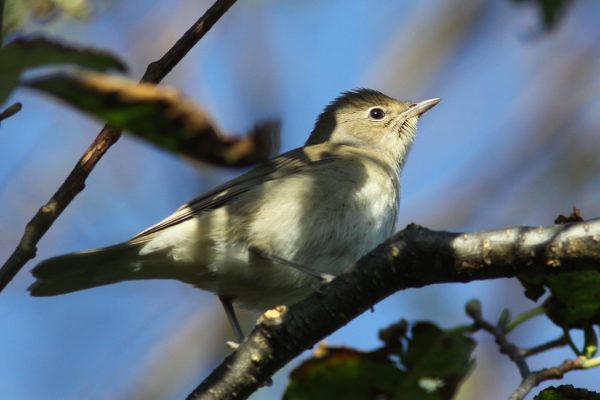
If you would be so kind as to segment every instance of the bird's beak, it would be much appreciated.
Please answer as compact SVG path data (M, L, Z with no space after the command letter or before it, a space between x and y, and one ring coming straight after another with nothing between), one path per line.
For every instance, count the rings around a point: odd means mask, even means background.
M412 117L419 116L427 111L433 107L442 100L439 98L434 98L426 100L416 103L411 103L408 109L400 115L407 119Z

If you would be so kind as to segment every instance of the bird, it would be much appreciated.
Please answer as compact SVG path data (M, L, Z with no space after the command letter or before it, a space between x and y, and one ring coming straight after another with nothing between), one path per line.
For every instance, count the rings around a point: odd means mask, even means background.
M393 233L400 200L400 175L415 137L419 116L440 102L439 97L419 102L399 101L376 90L362 88L345 92L328 104L319 116L304 146L288 151L209 191L178 208L174 213L125 242L104 248L77 252L46 259L31 270L36 280L28 289L32 296L53 296L125 281L151 279L174 279L214 293L219 297L237 339L244 338L233 306L262 311L280 305L291 305L305 298L315 290L315 280L326 280L337 276Z

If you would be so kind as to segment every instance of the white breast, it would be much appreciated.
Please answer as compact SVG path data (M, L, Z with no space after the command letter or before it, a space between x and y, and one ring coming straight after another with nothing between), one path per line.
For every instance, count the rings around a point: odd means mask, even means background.
M345 268L387 238L393 230L398 202L398 192L397 181L384 170L373 165L359 164L354 171L342 168L332 173L313 175L299 175L291 179L273 182L268 191L270 197L266 199L261 210L252 224L251 239L259 243L268 243L272 252L279 256L330 274L338 274Z
M232 201L228 205L206 212L195 218L159 234L141 252L150 253L167 248L174 268L181 264L193 265L186 280L213 292L233 298L237 304L254 309L264 309L279 304L291 304L307 296L317 286L315 279L289 266L265 260L248 249L255 247L281 258L292 261L316 272L337 275L388 237L393 230L398 202L398 179L378 165L345 160L338 168L329 168L319 171L310 170L279 179L266 182Z

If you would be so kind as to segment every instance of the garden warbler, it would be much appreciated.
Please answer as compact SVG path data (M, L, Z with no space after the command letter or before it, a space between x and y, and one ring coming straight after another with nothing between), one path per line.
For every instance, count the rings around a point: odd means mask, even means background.
M238 338L243 338L231 303L247 308L262 310L278 305L294 303L308 296L315 288L315 276L336 276L392 234L399 203L399 184L400 174L415 135L418 118L441 100L436 98L416 103L398 101L372 89L359 89L344 93L327 106L320 115L305 145L281 155L214 189L184 205L167 218L124 243L100 249L67 254L45 260L32 270L36 280L29 289L33 296L51 296L123 281L145 279L175 279L215 293L221 300Z

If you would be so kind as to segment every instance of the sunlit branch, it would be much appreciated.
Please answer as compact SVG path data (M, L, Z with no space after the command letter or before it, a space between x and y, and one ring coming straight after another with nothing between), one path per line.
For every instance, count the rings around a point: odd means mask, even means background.
M460 233L434 231L414 225L409 226L360 260L348 270L305 300L288 308L280 307L265 313L250 336L189 395L188 399L246 398L260 387L279 369L292 359L353 319L384 298L397 291L409 288L416 288L437 283L466 282L488 279L515 277L522 274L534 275L600 269L600 219L590 221L541 227L514 227L482 232ZM530 372L527 367L522 373Z

